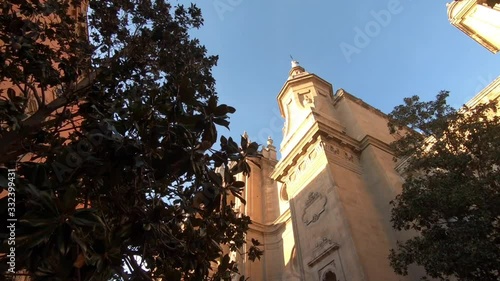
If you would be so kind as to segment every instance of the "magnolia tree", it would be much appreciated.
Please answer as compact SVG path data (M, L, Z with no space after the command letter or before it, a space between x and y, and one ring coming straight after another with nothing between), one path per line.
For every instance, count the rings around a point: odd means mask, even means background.
M412 230L419 234L413 238L399 243L397 248L391 251L390 262L397 273L406 275L410 264L422 265L429 276L440 280L495 281L500 279L500 116L497 111L497 100L470 108L465 107L458 112L445 103L448 92L441 92L435 101L423 102L416 96L404 100L406 104L396 107L390 115L390 127L393 132L404 129L406 134L392 145L398 159L406 161L405 180L402 193L392 202L392 225L399 230Z
M230 280L239 270L222 248L237 252L242 249L251 218L233 211L233 201L240 196L245 183L235 180L234 174L250 173L247 157L258 157L258 145L242 138L240 143L217 135L217 125L228 127L228 116L236 109L218 102L211 70L218 58L208 55L204 46L189 36L189 30L200 27L203 22L200 10L195 5L185 6L160 0L152 1L117 0L111 1L29 0L25 1L3 1L0 5L0 78L1 88L0 111L0 180L5 196L0 200L2 219L13 227L1 229L0 269L8 276L23 274L36 280ZM252 261L262 254L255 240L245 253Z

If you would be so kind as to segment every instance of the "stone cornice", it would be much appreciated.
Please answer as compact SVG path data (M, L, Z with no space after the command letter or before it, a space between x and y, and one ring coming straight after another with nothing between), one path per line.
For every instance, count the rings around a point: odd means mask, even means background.
M408 165L409 160L410 162L411 157L406 157L402 159L401 159L397 162L395 167L394 169L401 175L403 175L405 172Z
M478 4L478 0L461 0L459 1L454 1L451 3L447 4L448 13L448 17L451 24L473 39L481 45L490 51L495 54L499 51L498 47L494 45L491 41L486 38L486 34L480 34L478 33L467 25L463 23L470 15L476 7L484 5L485 4ZM498 11L498 5L493 8L486 6L486 8Z
M299 75L298 76L286 81L284 85L282 87L277 97L279 107L282 117L285 117L284 112L282 107L282 103L279 101L281 100L283 95L287 92L288 88L296 85L297 84L302 84L306 83L310 81L316 80L321 82L321 84L325 85L329 88L330 92L330 96L332 93L332 88L333 88L332 84L318 76L314 74L308 73L307 74Z
M337 122L319 114L315 113L315 118L318 124L322 135L329 139L335 139L339 143L350 148L355 151L359 151L359 141L346 134L344 127L337 123Z
M360 150L362 151L371 145L380 149L392 155L393 155L393 153L390 147L390 145L382 141L381 140L370 135L366 135L360 142Z
M352 101L362 106L363 107L368 109L376 114L385 118L388 118L387 114L384 113L378 109L372 106L360 99L356 97L344 90L344 89L340 88L340 89L336 91L333 102L334 106L335 105L343 98L347 98Z
M294 147L284 158L279 161L270 177L278 181L282 181L281 179L291 167L295 165L300 157L302 157L302 152L306 150L311 143L315 142L319 132L319 125L316 121L305 133Z
M285 227L287 221L288 222L291 218L291 213L289 208L279 216L276 220L269 224L264 224L252 221L252 224L249 225L250 230L256 231L262 233L268 234L272 234L279 231L281 228Z
M454 24L461 21L464 17L472 8L476 6L477 2L476 0L463 0L459 1L454 1L451 3L447 4L448 8L448 17L451 23Z
M490 100L494 100L499 99L500 95L500 76L499 76L492 82L483 89L477 94L469 101L466 104L467 107L471 108L485 101L485 99Z
M322 243L328 243L326 247L326 249L322 249L322 252L318 255L309 261L307 261L307 265L310 267L312 267L325 258L331 252L339 249L339 244L331 241L332 240L326 239L328 241Z
M282 181L281 178L285 176L290 168L296 165L301 157L303 157L303 153L308 150L308 148L320 135L330 139L334 139L341 144L350 148L355 151L359 151L359 142L345 134L345 129L334 120L332 120L312 111L305 120L312 119L311 124L297 142L297 135L295 138L290 138L290 141L285 145L289 145L293 144L293 149L287 153L285 157L278 162L271 176L274 179L278 181ZM301 126L306 125L308 122L304 122ZM295 140L296 142L289 142ZM296 131L301 131L300 129Z
M333 140L343 146L351 149L355 152L360 152L370 145L374 146L392 155L393 154L388 144L377 138L367 134L360 142L346 134L343 127L336 122L317 113L311 112L315 122L313 124L296 144L295 144L293 149L282 159L277 164L271 176L275 180L283 182L283 178L287 176L288 172L297 165L301 157L304 157L304 152L307 151L309 146L317 140L320 136L326 140Z

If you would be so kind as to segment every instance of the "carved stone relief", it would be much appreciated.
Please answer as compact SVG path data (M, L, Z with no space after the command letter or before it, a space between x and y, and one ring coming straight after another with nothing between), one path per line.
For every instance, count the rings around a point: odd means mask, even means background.
M353 162L353 154L352 154L349 152L344 152L344 155L347 160L351 162Z
M310 95L305 95L304 98L304 103L305 105L310 104L312 103L312 99L308 96Z
M313 105L313 100L310 94L310 90L307 90L307 91L300 93L298 93L298 96L300 104L304 107L308 107Z
M307 225L317 221L322 213L325 211L327 200L326 196L318 192L310 192L306 201L304 208L302 217L302 221Z
M319 262L324 259L337 249L339 249L339 244L336 243L329 238L327 237L321 237L316 243L315 247L312 252L312 256L310 260L307 261L308 266L312 267Z
M341 148L335 145L331 144L327 144L326 146L327 150L331 152L335 155L337 155L346 160L350 162L354 162L357 157L356 155L352 153L350 149L346 148Z
M315 248L318 249L322 248L326 245L334 245L335 243L330 239L326 237L322 237L319 241L316 242Z
M338 155L340 152L339 148L336 146L332 145L328 145L329 150L333 152L334 154Z
M327 237L322 237L317 241L316 246L313 251L311 258L307 259L307 263L308 267L312 269L320 267L318 271L318 280L323 281L347 281L345 274L342 264L342 261L339 250L339 245Z

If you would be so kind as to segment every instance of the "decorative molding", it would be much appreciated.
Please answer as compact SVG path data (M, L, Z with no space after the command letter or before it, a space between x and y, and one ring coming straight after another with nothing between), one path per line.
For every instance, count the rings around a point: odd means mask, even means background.
M476 6L477 2L476 0L463 0L461 1L454 1L451 3L447 4L447 9L448 17L451 23L454 24L460 21L461 20Z
M316 149L313 149L311 153L309 155L309 161L311 161L315 159L318 153L318 148L314 148Z
M331 144L328 144L327 146L328 150L332 152L337 155L339 154L339 149L338 147Z
M410 158L411 157L406 157L402 159L399 159L396 163L395 169L397 173L401 176L403 176L404 175L409 164Z
M335 145L331 144L327 144L326 146L328 150L329 151L333 153L334 155L344 159L349 162L355 163L353 162L359 158L348 149L342 149ZM344 145L347 143L340 143Z
M311 203L313 203L321 196L319 192L311 192L309 195L307 200L305 204L305 208L307 208L313 204Z
M354 161L354 157L352 153L345 151L344 152L344 156L348 161L352 162Z
M321 248L325 246L326 245L330 245L335 244L332 240L326 237L321 238L316 244L315 247L317 250L317 248Z
M370 135L366 135L360 142L360 150L362 151L371 145L380 149L392 155L393 155L393 152L389 144L377 138Z
M333 100L334 107L342 98L346 98L360 105L365 108L369 109L376 114L385 118L387 118L387 115L378 109L368 104L362 100L354 96L345 90L341 88L336 91L336 92L334 96L334 102Z
M252 221L252 222L249 226L249 230L251 233L251 231L264 234L265 235L273 235L284 229L286 225L291 219L291 212L290 208L287 208L281 215L272 222L267 224L263 224L258 222Z
M330 154L326 156L329 162L330 160L330 162L340 166L360 175L362 174L362 169L360 165L356 163L348 161L347 160L340 157L333 157L335 156Z
M271 179L283 182L289 179L291 173L295 171L296 165L308 157L308 152L314 149L318 149L318 153L322 150L315 145L317 142L317 132L316 128L310 128L303 138L301 138L291 151L279 161L275 167L271 175Z
M324 151L325 147L325 142L322 140L321 139L318 143L317 147L314 149L319 152Z
M315 247L313 251L313 258L309 261L307 263L309 267L312 267L321 261L325 258L331 253L336 250L339 249L339 244L326 237L323 237L317 242Z
M299 165L299 169L302 173L305 169L305 165L306 167L305 162L306 161L302 161Z
M282 153L284 146L293 145L293 148L287 152L284 156L277 164L271 175L272 179L282 182L286 182L289 177L289 173L295 171L294 167L306 156L308 151L312 151L312 149L316 149L318 154L328 150L327 144L334 142L339 143L343 141L345 143L344 148L354 153L360 151L360 142L345 134L345 128L339 124L334 120L325 117L311 112L307 118L314 118L315 122L300 139L290 143L282 144ZM336 161L339 165L349 166L348 169L353 170L357 173L360 173L360 169L356 163L348 161L339 157L332 157L332 154L327 153L327 157ZM358 157L355 155L354 160ZM339 149L339 154L342 153Z
M500 10L499 4L492 8L486 5L478 3L476 0L463 0L459 1L454 1L451 3L447 4L448 16L450 23L484 47L495 54L500 50L500 47L490 40L490 36L483 31L477 29L471 26L471 22L479 22L489 24L490 27L496 28L494 22L485 21L474 15L478 9L489 9L485 11L493 13L498 13ZM493 18L497 15L492 14L491 18Z
M311 90L309 89L301 92L298 92L297 95L299 102L300 105L305 108L305 107L309 107L313 106L313 98L311 94Z
M321 214L325 211L327 200L326 196L319 192L310 192L306 201L305 206L303 211L302 220L307 226L314 222L318 221Z
M313 102L313 100L308 96L310 95L304 95L303 100L303 106L311 105Z
M302 172L301 167L297 165L295 168L295 174L299 176L300 176L300 175Z

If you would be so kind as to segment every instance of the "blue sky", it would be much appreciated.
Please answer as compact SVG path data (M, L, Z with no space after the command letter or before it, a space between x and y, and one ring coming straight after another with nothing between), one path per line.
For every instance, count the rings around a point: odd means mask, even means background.
M207 48L210 54L219 54L219 65L213 70L221 102L234 106L237 110L231 117L231 131L219 130L223 135L238 137L245 129L253 140L263 145L268 135L272 136L278 148L281 141L281 128L284 122L279 116L276 96L286 80L290 66L290 54L308 71L316 74L333 84L334 90L342 88L388 114L405 97L417 94L424 99L431 99L441 90L451 90L450 103L455 106L461 106L500 74L500 54L494 55L450 24L447 18L446 1L435 0L330 1L306 0L206 0L194 2L202 9L206 24L199 30L192 32ZM358 38L360 31L366 35L365 40Z

